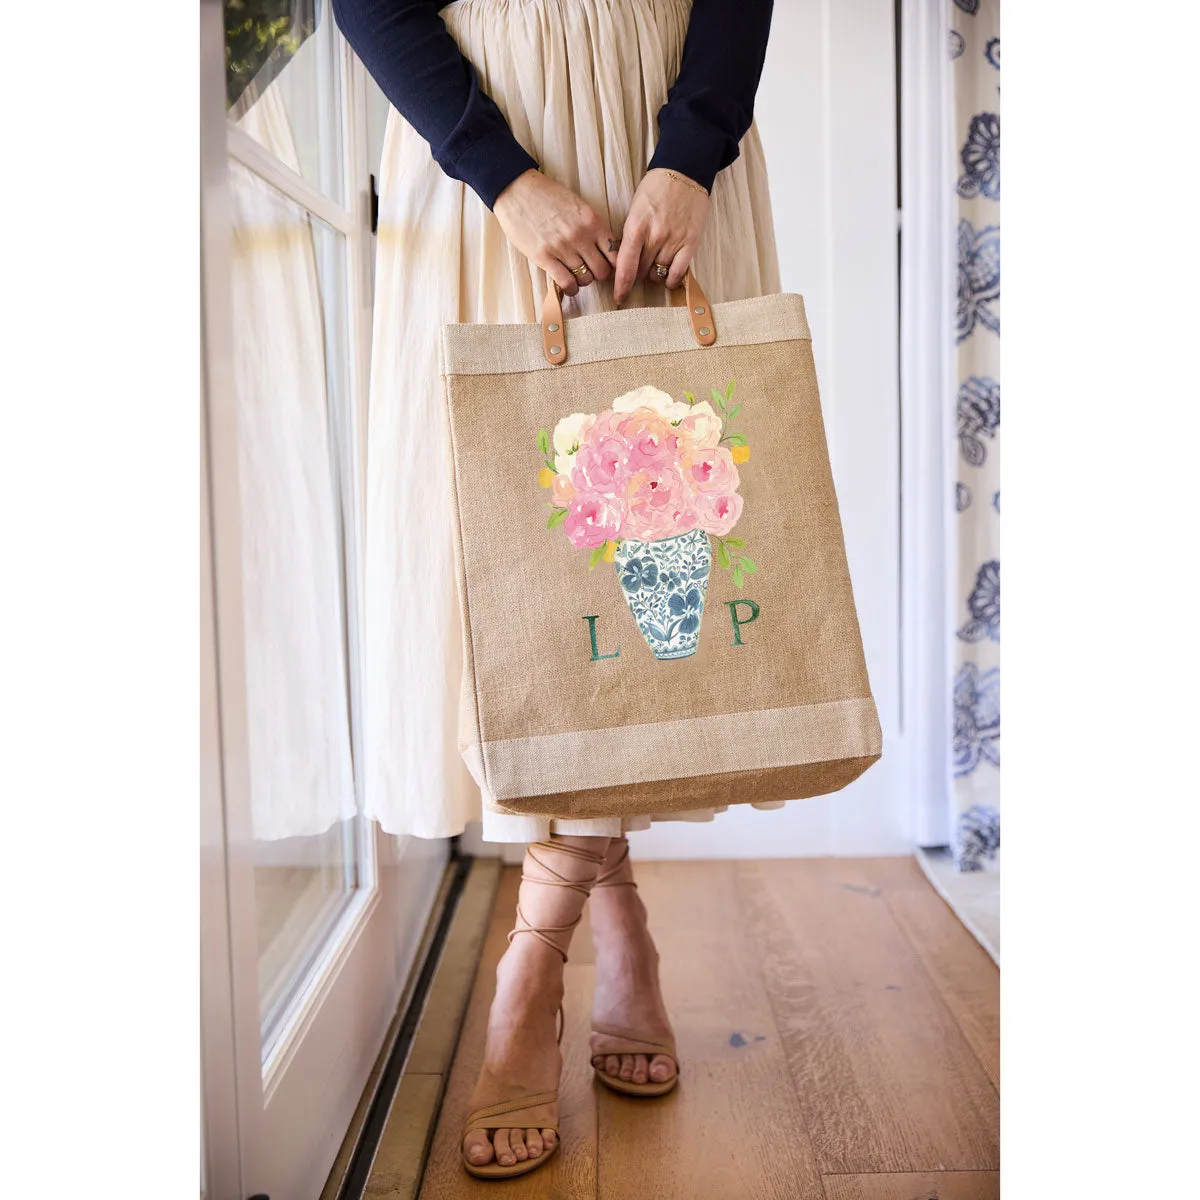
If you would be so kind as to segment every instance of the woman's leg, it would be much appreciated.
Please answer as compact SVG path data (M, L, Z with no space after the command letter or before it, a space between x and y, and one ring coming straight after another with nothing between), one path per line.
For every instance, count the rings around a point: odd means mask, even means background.
M635 886L625 838L612 839L601 875L606 881L593 889L590 899L590 917L596 953L596 970L593 1009L594 1024L628 1030L650 1041L669 1042L673 1031L661 996L658 975L658 954L648 928L646 911ZM676 1073L676 1064L668 1055L596 1055L592 1061L595 1068L628 1081L662 1083Z
M527 850L519 894L517 923L508 948L497 966L497 986L489 1017L484 1061L469 1110L556 1089L562 1072L556 1024L563 995L563 970L570 938L607 851L609 839L551 835L550 841L537 843ZM491 1134L477 1129L464 1137L464 1153L471 1162L482 1166L497 1160L502 1166L537 1157L554 1146L556 1134L550 1129L498 1128Z

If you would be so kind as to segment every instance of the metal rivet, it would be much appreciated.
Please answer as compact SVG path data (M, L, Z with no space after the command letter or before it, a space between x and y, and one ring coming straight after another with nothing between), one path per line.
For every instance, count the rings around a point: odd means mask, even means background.
M561 353L561 347L557 346L551 346L550 351L551 355L556 356Z
M552 333L558 331L560 327L557 323L552 323L547 325L547 330Z
M703 315L705 312L705 308L702 306L698 306L694 308L694 313L697 315Z
M702 327L699 331L700 336L704 337L709 335L711 333L711 329L707 327Z

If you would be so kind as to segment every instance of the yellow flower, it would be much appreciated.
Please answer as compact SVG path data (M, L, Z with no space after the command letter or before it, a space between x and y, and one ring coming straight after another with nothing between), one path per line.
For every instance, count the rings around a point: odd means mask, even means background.
M610 563L614 561L615 552L617 545L616 541L609 540L606 544L603 558L605 562Z
M554 481L555 475L555 471L548 467L544 467L539 471L538 478L538 483L541 488L550 488Z
M747 462L750 459L751 453L749 445L740 445L732 448L731 455L734 462L740 464Z

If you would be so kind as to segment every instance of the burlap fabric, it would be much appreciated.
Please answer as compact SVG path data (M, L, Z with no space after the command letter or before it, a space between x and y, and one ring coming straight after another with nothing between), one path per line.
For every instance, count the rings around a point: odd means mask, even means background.
M778 295L714 305L717 344L699 348L682 309L625 310L567 319L568 361L553 367L545 359L540 325L447 325L441 347L452 457L459 589L464 632L460 749L489 806L497 811L565 817L604 817L820 795L846 786L880 756L881 734L865 666L826 445L808 326L800 296ZM739 468L743 509L734 531L758 566L740 588L713 563L695 654L687 658L657 659L636 624L611 561L589 568L590 554L547 525L548 495L538 484L537 434L570 413L603 411L618 397L648 384L678 399L723 388L736 380L737 424L752 454Z

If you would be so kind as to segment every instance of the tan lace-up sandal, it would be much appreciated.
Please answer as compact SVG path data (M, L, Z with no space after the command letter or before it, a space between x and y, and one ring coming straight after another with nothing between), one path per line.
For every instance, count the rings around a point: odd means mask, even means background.
M645 1055L648 1059L661 1055L671 1058L675 1064L675 1074L665 1081L648 1080L644 1083L628 1081L593 1066L595 1077L605 1086L615 1091L635 1097L652 1098L665 1095L675 1088L679 1080L680 1066L674 1041L658 1042L639 1037L633 1032L610 1026L594 1025L589 1042L591 1057L614 1055ZM629 886L637 889L637 884L629 870L627 878L617 879L629 862L629 843L625 840L622 854L616 865L596 879L592 888Z
M559 1132L558 1089L507 1099L471 1112L466 1119L459 1144L464 1168L473 1176L483 1179L507 1179L527 1173L540 1167L551 1159L561 1143ZM554 1146L537 1157L504 1165L495 1160L487 1164L475 1164L469 1161L462 1149L467 1133L478 1130L486 1131L490 1142L499 1128L534 1129L552 1129L556 1136ZM531 844L526 852L550 878L538 879L522 872L522 882L572 889L586 899L594 883L587 881L577 882L565 878L552 868L536 851L554 852L602 866L605 857L588 850L552 841ZM518 902L516 911L517 925L508 935L509 944L519 933L531 934L560 954L565 965L568 961L567 950L552 935L563 935L566 942L582 918L582 904L579 915L567 925L554 927L532 925L525 917ZM565 1018L560 1005L557 1040L561 1043Z

